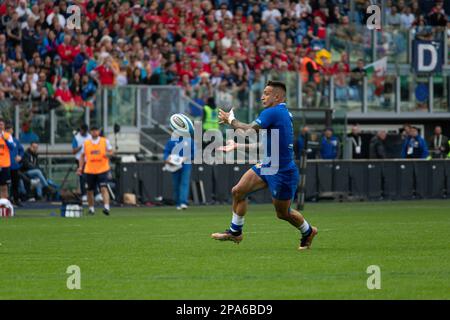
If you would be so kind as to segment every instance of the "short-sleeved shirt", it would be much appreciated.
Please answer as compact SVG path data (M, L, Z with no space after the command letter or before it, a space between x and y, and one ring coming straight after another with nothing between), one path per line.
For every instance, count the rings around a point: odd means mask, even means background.
M92 139L91 135L88 133L84 136L79 132L73 137L72 144L72 148L75 149L79 147L81 147L81 149L75 154L75 158L78 160L79 160L83 152L82 148L83 150L84 142L88 139Z
M103 85L114 85L115 79L114 73L112 69L104 66L105 65L101 65L97 67L94 69L98 72L100 83Z
M73 98L73 96L69 89L64 90L60 88L58 88L55 93L55 97L60 97L63 102L70 102Z
M278 143L279 163L280 168L286 167L292 164L293 160L293 152L294 134L292 118L292 114L289 112L285 103L281 103L275 106L267 108L263 110L255 121L261 129L267 129L264 139L265 157L263 163L269 163L272 157L271 152L272 143ZM278 141L272 141L272 130L277 129L279 133L279 137Z

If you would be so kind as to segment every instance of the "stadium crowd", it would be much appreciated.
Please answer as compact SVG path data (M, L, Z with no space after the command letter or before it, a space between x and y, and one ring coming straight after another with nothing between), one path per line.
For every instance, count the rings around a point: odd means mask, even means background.
M179 85L202 105L215 91L218 97L229 98L226 93L231 91L238 94L259 80L265 72L301 71L305 81L313 83L321 77L335 76L337 89L336 99L342 98L342 88L348 86L357 94L364 71L362 61L351 71L347 54L336 63L316 64L316 52L324 48L328 25L337 24L342 37L357 41L361 37L350 22L363 23L368 19L365 10L371 1L356 1L356 15L350 16L350 3L346 0L204 1L196 0L156 1L138 0L130 1L76 0L72 1L30 0L0 0L0 99L50 101L49 107L61 105L69 112L78 107L93 107L92 101L99 86L122 86L128 84ZM386 3L386 21L388 25L408 28L432 26L446 26L448 20L441 1L388 1ZM73 3L81 8L81 29L70 30L68 24L71 14L67 9Z

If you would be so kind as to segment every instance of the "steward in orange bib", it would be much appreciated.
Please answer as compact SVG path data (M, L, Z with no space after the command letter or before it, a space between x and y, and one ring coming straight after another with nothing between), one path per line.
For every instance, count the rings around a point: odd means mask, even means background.
M100 130L95 126L91 126L91 133L92 139L87 139L84 143L79 161L79 167L77 171L77 175L85 174L87 183L87 191L89 210L89 214L93 215L95 213L94 202L94 191L98 185L102 194L104 206L103 212L105 215L109 215L110 208L108 186L108 182L111 178L109 158L113 153L111 143L105 138L100 136Z
M300 70L302 78L303 84L307 84L309 82L314 82L315 84L319 84L320 82L320 78L319 69L317 64L314 59L316 54L313 50L310 50L307 55L302 59L301 64L301 70Z
M11 179L10 176L10 167L11 165L10 152L15 149L15 144L12 137L9 133L5 131L5 121L2 119L0 119L0 197L3 199L8 199L8 185Z

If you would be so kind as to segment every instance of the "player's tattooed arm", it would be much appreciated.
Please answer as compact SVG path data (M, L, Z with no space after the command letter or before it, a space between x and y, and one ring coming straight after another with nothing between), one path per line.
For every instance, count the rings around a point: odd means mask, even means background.
M219 123L227 123L235 129L240 134L248 134L248 130L253 130L257 131L261 128L259 126L255 121L250 124L245 123L241 122L235 118L233 109L232 108L230 112L226 112L221 109L219 109L219 113L218 117L219 119Z
M258 131L260 129L259 125L255 122L253 122L249 124L243 123L236 119L233 119L230 124L235 130L240 131L239 133L247 134L247 131L252 130Z

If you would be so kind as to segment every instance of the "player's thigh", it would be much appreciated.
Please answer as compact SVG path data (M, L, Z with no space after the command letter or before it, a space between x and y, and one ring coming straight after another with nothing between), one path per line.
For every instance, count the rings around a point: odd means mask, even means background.
M241 177L241 178L237 184L233 187L233 193L238 193L236 194L244 195L263 189L267 187L267 185L265 181L254 172L254 170L250 169Z
M104 172L106 173L101 173L97 175L97 183L100 189L101 188L107 188L108 183L109 179L108 174L110 173L108 172Z

